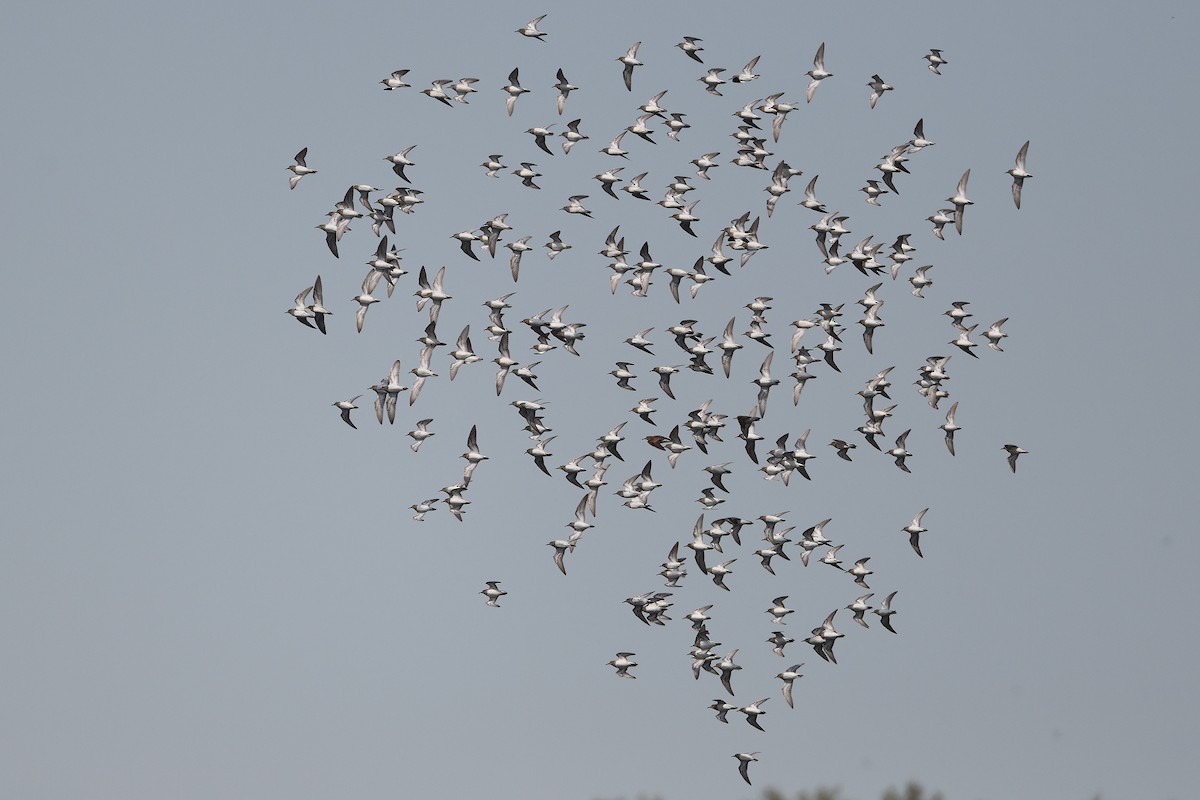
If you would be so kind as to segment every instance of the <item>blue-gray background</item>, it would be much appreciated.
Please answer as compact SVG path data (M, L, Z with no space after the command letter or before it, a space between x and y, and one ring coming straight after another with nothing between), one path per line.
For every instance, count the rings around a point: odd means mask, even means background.
M616 2L562 11L507 2L460 4L368 3L12 6L2 31L6 323L0 557L0 772L7 796L27 798L398 797L751 797L759 788L840 785L857 798L913 777L956 798L1188 798L1197 783L1193 517L1195 360L1190 322L1197 281L1184 248L1193 227L1195 12L1182 4L820 5ZM640 398L658 395L649 366L683 361L661 329L687 316L713 336L758 293L775 297L768 328L783 348L795 320L825 301L848 303L841 377L822 367L794 410L782 352L763 434L813 430L814 482L765 483L744 459L732 429L710 457L687 452L674 472L657 458L656 515L622 509L610 494L561 577L544 542L564 535L579 492L532 469L511 399L547 398L556 465L586 450ZM845 559L871 555L876 599L897 588L897 636L841 621L840 666L826 665L798 642L782 660L768 652L770 598L788 593L795 638L859 594L846 576L792 562L771 579L743 547L726 595L694 572L675 593L675 617L710 601L722 651L739 646L738 702L771 696L761 734L735 715L722 727L705 706L722 691L689 675L687 623L646 629L620 600L661 586L656 564L692 529L705 464L734 461L728 512L748 517L784 510L801 529L826 516ZM410 306L418 266L449 266L441 339L472 323L477 351L492 358L481 301L511 290L504 261L469 262L448 236L500 213L537 246L556 228L576 247L553 262L529 252L508 320L570 302L566 319L588 323L580 360L556 350L543 359L540 396L513 379L498 402L487 363L435 381L392 428L373 424L367 388L397 358L414 367L423 320ZM647 300L609 294L599 246L614 224L668 265L690 266L729 218L762 207L767 174L730 166L734 109L777 90L802 101L812 54L823 40L832 77L786 122L776 154L805 172L759 232L770 249L675 308L661 275ZM396 186L382 157L410 144L427 204L398 222L408 276L355 335L352 302L375 242L360 221L333 260L313 227L351 183ZM816 173L821 199L851 215L852 239L910 232L935 281L923 302L887 281L875 357L862 352L852 304L869 282L846 267L824 276L798 190ZM592 177L615 161L596 152L660 89L695 127L654 147L627 135L626 178L647 169L651 196L701 152L721 150L723 165L696 191L699 240L690 240L658 207L605 197ZM1006 352L951 359L950 401L960 400L959 457L948 457L933 412L909 385L926 356L950 351L949 301L968 299L982 324L1008 316ZM764 348L748 341L730 381L683 372L660 404L658 433L707 398L726 415L745 413ZM912 476L861 444L857 389L879 369L895 363L891 437L911 426ZM419 526L406 507L456 480L471 423L491 460L477 469L464 524L440 509ZM855 191L920 116L934 141L876 210ZM760 52L759 81L712 98L694 80L705 71L672 46L685 34L704 38L706 64L735 70ZM973 169L965 235L936 242L925 223L967 166ZM281 312L320 272L334 313L328 338L302 329ZM565 158L536 151L524 128L580 116L590 138ZM448 109L416 93L434 78L480 77L471 105ZM540 194L477 167L490 152L539 164ZM606 493L648 458L647 426L633 419ZM1012 208L1005 171L1023 141L1032 139L1024 209ZM773 673L804 660L794 712L783 705ZM915 559L899 529L926 505L925 560ZM514 65L529 89L509 120L498 88ZM284 168L304 145L319 172L288 192ZM636 362L638 394L618 390L606 373L618 357ZM550 85L559 66L580 89L557 119ZM605 664L620 649L638 653L637 681L617 681ZM358 432L343 426L330 403L362 392ZM403 433L425 415L438 433L414 456ZM613 59L643 41L631 95ZM864 82L876 71L897 87L870 112ZM595 221L556 210L570 194L588 193ZM484 607L478 589L497 578L510 593L499 610ZM619 342L654 324L655 359ZM404 67L414 88L385 94L376 81ZM999 446L1012 440L1031 450L1011 476ZM729 754L761 750L746 788ZM833 458L831 436L860 442L853 465ZM547 10L544 44L512 31ZM939 46L951 63L933 77L920 57Z

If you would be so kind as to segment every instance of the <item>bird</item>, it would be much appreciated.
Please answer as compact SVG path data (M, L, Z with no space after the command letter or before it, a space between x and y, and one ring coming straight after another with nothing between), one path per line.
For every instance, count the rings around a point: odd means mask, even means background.
M929 53L922 57L928 61L928 69L933 73L940 76L942 73L938 70L939 66L949 63L941 54L941 50L937 49L931 49Z
M761 704L766 702L770 698L763 698L737 710L746 715L748 724L761 731L765 731L758 722L758 717L766 713L760 707Z
M565 103L570 92L579 88L569 83L562 68L558 68L556 75L557 81L553 87L559 91L556 100L557 111L559 115L563 114Z
M895 447L886 452L894 458L897 467L906 472L912 472L905 463L905 459L913 454L906 450L905 440L912 429L908 429L895 440Z
M717 719L721 722L728 724L726 716L729 711L734 711L738 710L738 706L729 703L717 697L709 707L717 712Z
M937 427L945 432L945 442L948 450L953 457L955 455L954 436L955 432L962 427L956 425L954 419L959 404L956 401L948 410L945 421Z
M554 547L554 552L553 558L554 562L562 574L566 575L564 557L567 552L573 552L582 534L578 532L574 532L565 540L555 540L548 542L548 546Z
M868 611L874 610L866 602L873 596L873 592L859 597L852 603L844 607L854 614L853 621L865 628L870 628L864 618L864 614Z
M721 92L716 88L728 82L720 77L720 73L726 70L723 68L710 68L705 76L701 77L697 80L705 85L705 91L716 96L723 96Z
M352 299L359 304L356 314L356 329L361 334L367 310L371 305L379 301L371 295L378 284L381 273L372 270L364 279L361 288L361 293Z
M813 68L804 74L813 78L806 91L806 102L811 103L814 94L821 81L829 77L832 77L832 73L827 72L824 65L825 45L823 41L819 46L815 54Z
M1019 455L1028 453L1029 451L1015 444L1005 444L1002 449L1008 452L1007 462L1011 470L1015 475L1016 469L1016 463Z
M634 67L643 65L643 62L639 61L636 56L642 42L636 42L630 47L625 55L616 59L624 65L623 72L623 77L627 90L632 91L632 77Z
M771 614L774 622L781 625L786 624L786 615L794 612L794 609L789 609L784 606L784 602L787 598L787 594L776 598L772 602L772 607L765 612Z
M547 145L546 141L547 137L554 135L550 130L553 125L539 126L531 127L525 131L534 137L536 146L553 157L553 152Z
M852 461L848 451L852 449L856 449L856 445L852 444L840 439L835 438L830 442L830 446L834 448L837 452L838 457L846 461Z
M1026 160L1028 149L1030 142L1027 140L1017 153L1015 166L1005 172L1013 178L1012 195L1016 208L1020 210L1021 204L1021 195L1024 181L1033 176L1026 169Z
M870 588L865 582L866 576L873 574L873 570L866 567L866 562L870 560L870 556L856 561L854 566L846 572L855 578L855 583L865 588Z
M506 108L508 116L512 116L516 101L521 95L530 91L521 87L519 83L519 68L514 68L508 77L508 84L501 88L508 96L506 99Z
M759 55L750 60L737 75L730 77L734 83L746 83L754 80L760 76L754 73L753 71L757 63L760 59L762 55Z
M634 656L636 653L628 652L619 652L613 661L607 663L617 669L616 674L620 677L633 679L637 679L635 675L629 674L628 670L632 667L637 666L637 662L632 661L630 657Z
M988 341L988 347L999 352L1004 352L999 346L1000 341L1009 336L1000 329L1008 320L1008 318L1003 318L993 323L983 335Z
M873 90L869 100L871 109L874 109L877 102L884 92L889 91L895 88L887 83L877 74L873 74L871 79L866 85Z
M571 148L580 141L591 138L580 132L579 127L582 118L578 118L567 123L568 130L560 134L564 139L562 146L564 154L568 154Z
M407 158L408 154L418 145L413 145L402 149L393 155L385 156L383 160L387 161L392 164L392 169L395 174L403 180L407 182L409 181L404 171L405 167L414 165L414 162Z
M487 177L498 178L498 171L506 167L500 160L503 156L499 154L488 155L488 159L480 165L485 168Z
M435 435L435 432L429 431L428 426L433 422L433 418L427 418L418 421L416 429L407 433L410 438L415 439L410 448L413 452L418 452L421 445L425 440Z
M697 37L684 36L682 41L675 45L690 58L699 63L704 63L698 54L705 49L696 44L703 40Z
M782 690L786 701L790 708L794 708L793 697L793 685L794 681L802 676L799 672L800 668L804 666L802 662L790 667L775 676L784 682Z
M947 198L947 202L954 204L954 221L956 230L961 236L963 213L966 206L974 203L965 196L970 175L970 169L967 169L961 177L956 188L955 194Z
M732 756L739 760L738 772L748 785L752 785L748 773L748 767L750 762L758 761L757 757L757 751L750 753L737 753Z
M544 42L544 38L547 34L537 28L538 23L546 17L546 15L541 15L531 20L524 26L514 31L524 37L537 39Z
M304 147L294 157L295 163L286 168L294 174L289 179L289 189L293 189L304 176L311 174L315 174L317 170L307 167L306 161L308 148Z
M350 411L359 408L353 403L362 395L358 395L350 399L336 402L332 405L340 410L340 417L351 427L357 429L357 426L350 420Z
M886 598L881 606L872 610L872 612L880 617L881 624L888 630L893 633L897 633L892 626L891 617L896 613L891 607L891 603L897 592L893 590Z
M499 607L498 601L500 597L507 595L508 593L499 589L499 585L500 581L487 581L485 589L480 592L487 598L486 605L493 607Z
M382 79L379 83L383 85L385 91L392 91L396 89L410 87L410 84L404 82L403 78L411 70L405 69L393 71L387 78Z
M909 534L909 543L918 556L923 557L922 553L919 546L919 535L927 530L921 526L922 518L930 509L926 508L917 513L909 524L901 530Z
M449 79L439 79L433 81L431 87L426 89L421 90L421 93L448 106L453 106L450 96L445 92L445 88L455 82Z

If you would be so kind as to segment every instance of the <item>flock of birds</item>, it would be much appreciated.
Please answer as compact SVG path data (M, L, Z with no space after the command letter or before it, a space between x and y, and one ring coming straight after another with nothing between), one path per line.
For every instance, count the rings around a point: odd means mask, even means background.
M734 421L745 458L735 470L755 469L768 481L812 480L808 429L795 438L761 434L772 389L782 382L772 371L777 350L767 320L774 298L760 295L745 305L751 316L740 341L736 314L719 334L706 335L692 318L665 327L666 340L679 348L678 363L649 366L662 396L676 400L671 378L683 369L712 377L717 371L707 358L719 356L721 373L729 380L738 351L757 344L765 349L745 414L716 413L710 400L699 404L668 431L641 437L674 468L692 450L706 455ZM846 545L825 537L830 518L812 524L795 538L785 510L746 519L734 514L704 521L731 494L725 479L735 471L733 460L702 467L708 482L696 500L704 509L692 528L691 540L672 544L659 573L669 588L688 577L687 561L725 592L738 557L724 559L727 538L741 549L745 530L760 525L761 546L751 551L767 574L794 555L805 568L812 561L844 573L857 587L869 590L870 555L845 563L839 554ZM412 216L424 201L407 174L419 172L413 144L383 158L404 184L388 193L367 184L351 184L318 227L334 257L352 223L369 224L377 240L354 304L360 334L382 281L389 299L409 271L388 236L397 236L396 210ZM547 400L511 400L533 444L525 450L534 468L552 478L555 471L580 492L567 536L548 541L555 567L565 575L567 562L594 521L608 470L622 458L623 429L634 419L656 428L657 396L640 399L625 420L595 438L595 447L553 468ZM684 280L693 300L704 285L743 267L769 245L759 239L761 218L749 210L715 230L713 245L688 268L655 262L647 241L632 255L618 226L607 235L600 251L613 295L624 282L635 297L647 298L655 276L667 275L671 299L679 305ZM765 211L770 219L800 171L781 159L772 165L761 115L773 116L770 137L778 144L787 115L803 107L778 93L748 101L735 112L737 157L718 162L719 152L706 152L691 161L696 176L675 175L658 202L686 235L699 236L692 180L711 181L710 170L729 164L770 174ZM487 301L486 337L495 344L495 393L501 396L511 375L538 393L538 361L514 358L513 343L527 331L538 359L559 349L579 357L587 323L567 318L568 305L532 314L513 326L506 317L514 292ZM816 196L816 175L809 180L798 205L818 217L811 227L826 274L847 263L865 276L897 278L915 258L911 232L898 236L888 249L871 234L847 248L849 215L829 210ZM402 396L414 407L427 380L440 378L435 366L440 312L448 300L446 269L420 266L416 283L417 312L427 312L410 386L399 359L370 390L377 423L395 424ZM631 154L621 146L627 133L653 144L657 133L677 142L691 126L685 113L664 108L665 89L640 106L635 120L599 151L613 161L594 176L604 194L651 202L644 172L626 180L621 174ZM845 347L844 304L822 303L809 315L790 321L791 401L798 407L804 387L824 369L841 372L836 356ZM908 428L893 439L883 427L898 405L891 402L890 366L873 374L860 389L864 420L855 432L904 472L909 473ZM504 213L450 236L467 259L495 258L501 243L507 250L512 281L519 282L522 257L534 248L531 234L517 236ZM837 613L847 609L858 626L869 628L868 613L893 635L895 590L876 606L872 590L829 612L803 641L824 661L836 664ZM713 675L731 699L738 648L720 655L708 625L714 602L683 615L695 631L690 666L695 679ZM463 470L435 496L412 504L417 522L443 506L461 522L471 502L467 497L477 467L488 459L475 426L467 434ZM912 138L894 145L875 167L881 175L862 186L868 205L879 206L882 195L900 195L897 183L910 162L936 143L926 138L923 119L916 123ZM933 410L948 396L951 355L937 354L914 367L916 391ZM287 313L304 326L327 334L330 315L320 275L297 295ZM938 240L948 225L962 235L971 170L966 169L943 207L926 218ZM653 512L654 456L614 492L627 509ZM652 590L625 599L641 624L658 627L670 622L671 592ZM577 117L556 135L551 124L527 128L533 146L553 157L552 137L560 138L563 156L589 137ZM947 345L978 359L969 302L956 300L945 312L953 331ZM421 93L447 107L466 106L480 78L436 79ZM871 355L882 319L881 279L860 297L863 347ZM723 78L724 68L709 68L699 79L708 94L722 97L725 83L740 87L759 79L757 55L736 74ZM469 324L454 339L447 367L451 382L462 368L487 360L475 349ZM710 706L721 723L735 710L760 732L768 696L742 706L718 696ZM767 640L776 656L785 657L788 595L779 595L765 612L778 627ZM819 86L830 78L822 42L806 75L805 103L811 103ZM632 354L609 371L619 388L635 392L641 368ZM1013 203L1020 209L1029 143L1024 142L1011 169ZM519 69L513 69L501 89L510 118L524 93ZM641 42L619 56L622 83L632 93ZM926 507L900 529L919 558ZM949 455L954 456L958 402L951 404L940 426ZM788 707L804 663L796 663L776 674ZM303 148L290 167L290 189L318 171L308 166L308 148ZM554 84L556 113L564 115L573 86L560 67ZM632 351L655 357L651 327L623 339ZM634 679L635 652L621 651L608 663L620 678ZM1003 352L1005 317L980 332L990 351ZM512 172L525 188L538 189L538 163L524 160ZM435 433L433 417L425 417L409 433L413 453ZM572 248L561 228L550 233L543 246L550 260ZM676 45L686 57L704 65L702 39L687 35ZM906 276L916 299L933 283L926 264ZM591 218L585 193L570 195L562 213ZM893 88L876 73L867 83L871 108ZM361 394L332 404L352 429ZM857 444L837 436L828 443L838 458L851 463ZM541 15L515 31L524 38L546 41ZM389 93L409 88L403 68L379 81ZM500 178L504 156L492 153L481 164L487 178ZM759 751L733 754L745 783ZM507 594L494 579L480 592L492 608ZM934 76L950 62L935 48L923 57ZM1002 446L1012 472L1025 448L1009 443ZM805 347L808 335L821 340Z

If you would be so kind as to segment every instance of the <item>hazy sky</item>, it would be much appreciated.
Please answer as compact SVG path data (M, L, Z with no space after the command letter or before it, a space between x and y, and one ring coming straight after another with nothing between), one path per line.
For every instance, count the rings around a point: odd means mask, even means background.
M824 5L612 2L563 10L504 1L444 7L415 3L13 6L0 33L8 236L0 562L0 778L12 798L469 797L522 800L617 797L739 798L836 784L858 799L913 778L955 799L1188 798L1199 780L1193 564L1200 554L1190 501L1197 437L1186 404L1198 389L1187 312L1200 281L1178 251L1192 225L1194 12L1182 4ZM673 591L656 574L672 543L689 540L706 465L730 461L732 493L712 517L785 512L797 532L824 518L845 562L871 555L874 601L897 589L896 635L837 616L839 665L825 664L800 640L829 613L866 591L822 564L783 563L771 577L753 555L762 525L748 528L725 594L696 569ZM369 389L398 357L408 379L427 317L412 308L418 267L448 267L439 338L451 343L465 324L484 359L495 357L482 301L511 291L514 358L534 360L522 317L569 303L564 319L587 323L580 359L558 350L541 357L539 393L512 378L497 399L487 361L448 379L449 346L434 356L438 377L392 427L375 425ZM407 276L354 333L353 302L376 242L367 224L353 223L335 260L314 228L349 185L400 186L382 157L416 143L409 175L427 202L397 223ZM916 265L934 264L924 301L887 279L874 356L863 350L854 302L873 281L844 265L827 277L808 228L819 216L797 205L814 174L822 201L850 216L845 244L912 233ZM631 251L647 240L663 265L689 267L728 221L749 209L768 248L676 307L661 269L647 299L609 293L603 237L619 223ZM606 197L592 176L620 161L596 152L659 90L694 127L653 146L627 134L623 179L647 170L651 198L703 152L721 152L710 182L695 180L696 240L653 204ZM594 447L595 437L629 418L596 520L559 575L546 542L566 535L580 491L534 469L512 400L545 398L555 466ZM745 457L733 418L751 407L764 347L745 339L752 297L771 295L776 386L759 431L770 440L811 427L812 481L766 482ZM732 166L734 110L776 91L799 103L771 150L804 173L766 219L767 173ZM735 712L723 726L706 706L724 693L713 676L691 679L687 611L710 602L719 653L738 648L737 704L769 696L761 734ZM732 379L680 372L675 403L660 395L650 366L687 363L663 328L689 317L711 337L734 315L741 342ZM820 363L797 408L790 404L789 324L826 302L847 304L839 375ZM911 476L862 441L860 387L879 370L895 364L887 444L908 427ZM708 399L729 419L723 444L684 454L675 470L644 443ZM503 256L471 262L449 236L506 211L515 236L534 236L515 287ZM920 117L934 146L913 156L895 194L870 208L857 190ZM418 525L407 507L460 478L467 431L475 424L483 453L462 524L441 507ZM1005 353L958 354L944 310L965 299L982 327L1007 316ZM735 71L757 54L760 79L712 98L695 80L706 71L672 46L686 34L703 38L705 65ZM334 315L324 338L283 313L318 273ZM567 156L539 152L525 128L579 118L589 138ZM927 221L972 169L964 235L933 239ZM933 411L911 385L927 356L952 353L948 399ZM653 456L656 514L622 508L611 492ZM669 626L643 627L621 600L654 589L674 592ZM470 105L447 108L419 94L434 78L479 77ZM789 595L788 657L770 653L770 599ZM1023 209L1013 208L1006 171L1023 141L1031 140ZM831 77L803 104L813 52L824 40ZM318 172L288 192L286 165L301 146ZM514 66L529 89L509 119L500 89ZM958 400L958 456L949 457L937 426ZM899 530L928 505L920 560ZM792 711L773 674L804 661ZM634 362L636 392L620 391L607 373L618 359ZM559 66L578 87L558 118L552 85ZM525 159L539 165L541 192L523 188L510 171ZM635 651L637 681L617 680L605 661ZM426 416L436 434L414 455L404 433ZM631 94L615 58L642 41ZM656 429L628 412L639 398L659 396ZM329 404L359 394L355 432ZM555 229L574 248L551 262L541 246ZM570 194L586 194L591 220L558 211ZM760 750L747 788L730 755ZM654 358L621 342L653 325ZM385 93L377 81L403 67L413 88ZM1011 441L1031 451L1010 475L1000 446ZM510 592L494 610L477 594L488 579ZM512 32L544 12L545 43ZM868 109L872 72L897 87ZM826 445L835 436L859 443L848 465ZM921 58L934 46L950 61L939 79ZM494 152L509 166L493 181L478 164Z

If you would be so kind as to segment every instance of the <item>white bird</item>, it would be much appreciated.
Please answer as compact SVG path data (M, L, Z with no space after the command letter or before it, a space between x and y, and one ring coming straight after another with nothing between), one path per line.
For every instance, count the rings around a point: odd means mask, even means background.
M499 154L488 155L487 160L481 164L487 171L486 173L487 177L498 177L498 171L507 167L499 161L503 156Z
M792 666L775 676L784 682L782 691L786 701L790 707L794 708L793 697L793 685L794 681L802 676L798 669L804 666L802 662Z
M530 20L524 27L515 30L517 33L525 37L534 38L540 41L544 41L545 33L537 28L538 23L545 18L546 15L542 15Z
M746 715L747 721L751 726L765 732L758 721L758 717L766 713L759 706L770 698L763 698L737 710Z
M913 454L906 450L905 440L912 429L908 429L896 439L894 448L886 452L895 459L896 466L906 472L912 472L905 463L905 459Z
M637 666L637 662L632 661L630 657L635 655L635 653L629 652L621 652L616 654L616 659L607 663L615 668L619 677L634 679L637 677L627 672L632 667Z
M873 597L873 592L859 597L852 603L845 607L854 614L854 621L865 628L870 628L863 616L867 611L871 611L872 607L868 605L866 601Z
M446 87L454 83L454 81L449 79L440 79L432 82L432 87L421 90L421 93L448 106L452 106L451 98L445 91Z
M752 72L760 59L761 55L755 57L743 67L739 74L732 76L731 80L735 83L743 83L752 81L761 76Z
M939 66L949 63L941 54L941 50L937 49L931 49L929 53L922 57L928 61L928 69L935 74L940 76Z
M675 45L690 58L699 63L703 63L702 59L697 54L705 49L697 45L696 43L704 40L696 37L684 36L682 41Z
M804 74L813 78L806 91L806 102L811 103L814 93L821 81L833 75L826 71L824 65L825 42L822 42L816 52L813 68Z
M1030 141L1026 141L1017 154L1015 167L1006 171L1013 179L1012 194L1016 208L1020 209L1021 205L1021 196L1024 180L1033 176L1026 169L1026 158Z
M955 424L954 417L959 403L955 402L950 408L946 416L945 422L938 426L945 434L945 441L947 448L952 456L955 456L954 441L954 433L962 427Z
M923 557L922 553L919 546L919 535L927 530L921 526L921 522L924 515L928 512L929 508L925 508L918 513L909 524L901 530L909 534L909 543L918 556Z
M748 785L752 785L748 773L748 767L750 762L757 761L757 751L752 753L737 753L732 756L739 760L739 773Z
M927 271L932 268L932 265L927 265L918 268L913 276L908 279L913 288L912 292L913 296L919 297L923 298L922 290L934 284L933 280L927 277Z
M360 305L356 313L356 330L361 333L368 308L379 300L371 295L380 280L381 273L371 270L363 280L361 293L352 299Z
M533 237L531 235L527 235L514 242L506 243L504 246L512 252L510 259L510 270L514 283L518 280L521 256L525 252L534 248L528 245L528 241Z
M404 82L403 78L411 70L404 69L394 71L386 78L380 81L386 91L391 91L397 89L410 87L410 84Z
M632 77L634 67L643 65L643 63L636 58L641 42L636 42L630 47L625 55L616 59L624 65L623 74L623 78L628 91L632 91Z
M285 168L292 172L293 176L289 180L289 189L294 189L298 182L306 175L315 174L318 170L308 168L306 164L306 160L308 148L306 147L298 152L294 158L295 163Z
M954 221L957 232L961 235L963 214L966 206L974 203L966 197L967 186L970 175L970 169L967 169L962 176L959 181L956 188L955 194L946 200L954 205Z
M705 85L705 91L716 96L723 96L716 88L728 82L723 79L718 74L726 70L723 68L710 68L705 76L697 79Z
M890 619L896 612L891 607L891 603L897 592L893 590L886 598L881 606L872 610L872 612L879 616L882 625L888 630L893 633L897 633L892 626Z
M866 85L873 90L869 100L871 109L874 109L877 102L884 92L895 89L892 85L887 84L878 74L874 74L871 80Z
M1011 470L1015 475L1016 469L1016 462L1019 455L1028 453L1029 451L1015 444L1005 444L1002 449L1008 452L1007 461Z
M413 444L409 446L413 452L418 452L421 445L425 440L435 435L435 432L429 431L428 427L433 421L432 417L417 422L417 428L407 433L410 438L414 439Z
M1001 330L1001 326L1007 322L1009 318L1002 318L991 325L983 335L988 341L988 347L999 352L1004 352L999 346L999 344L1003 339L1009 336Z
M351 427L357 429L350 417L350 411L359 408L353 403L362 395L358 395L350 399L336 402L332 405L340 410L340 417Z
M480 592L487 598L486 605L493 607L499 607L498 602L500 597L507 595L507 593L499 589L499 581L487 581L485 589Z
M515 104L519 96L530 91L521 87L519 83L519 68L514 68L508 78L508 84L501 88L508 96L506 99L506 108L508 116L512 116Z
M582 140L590 139L590 137L580 132L579 126L582 120L578 118L568 123L568 130L560 134L565 140L562 145L564 154L568 154L572 146Z

